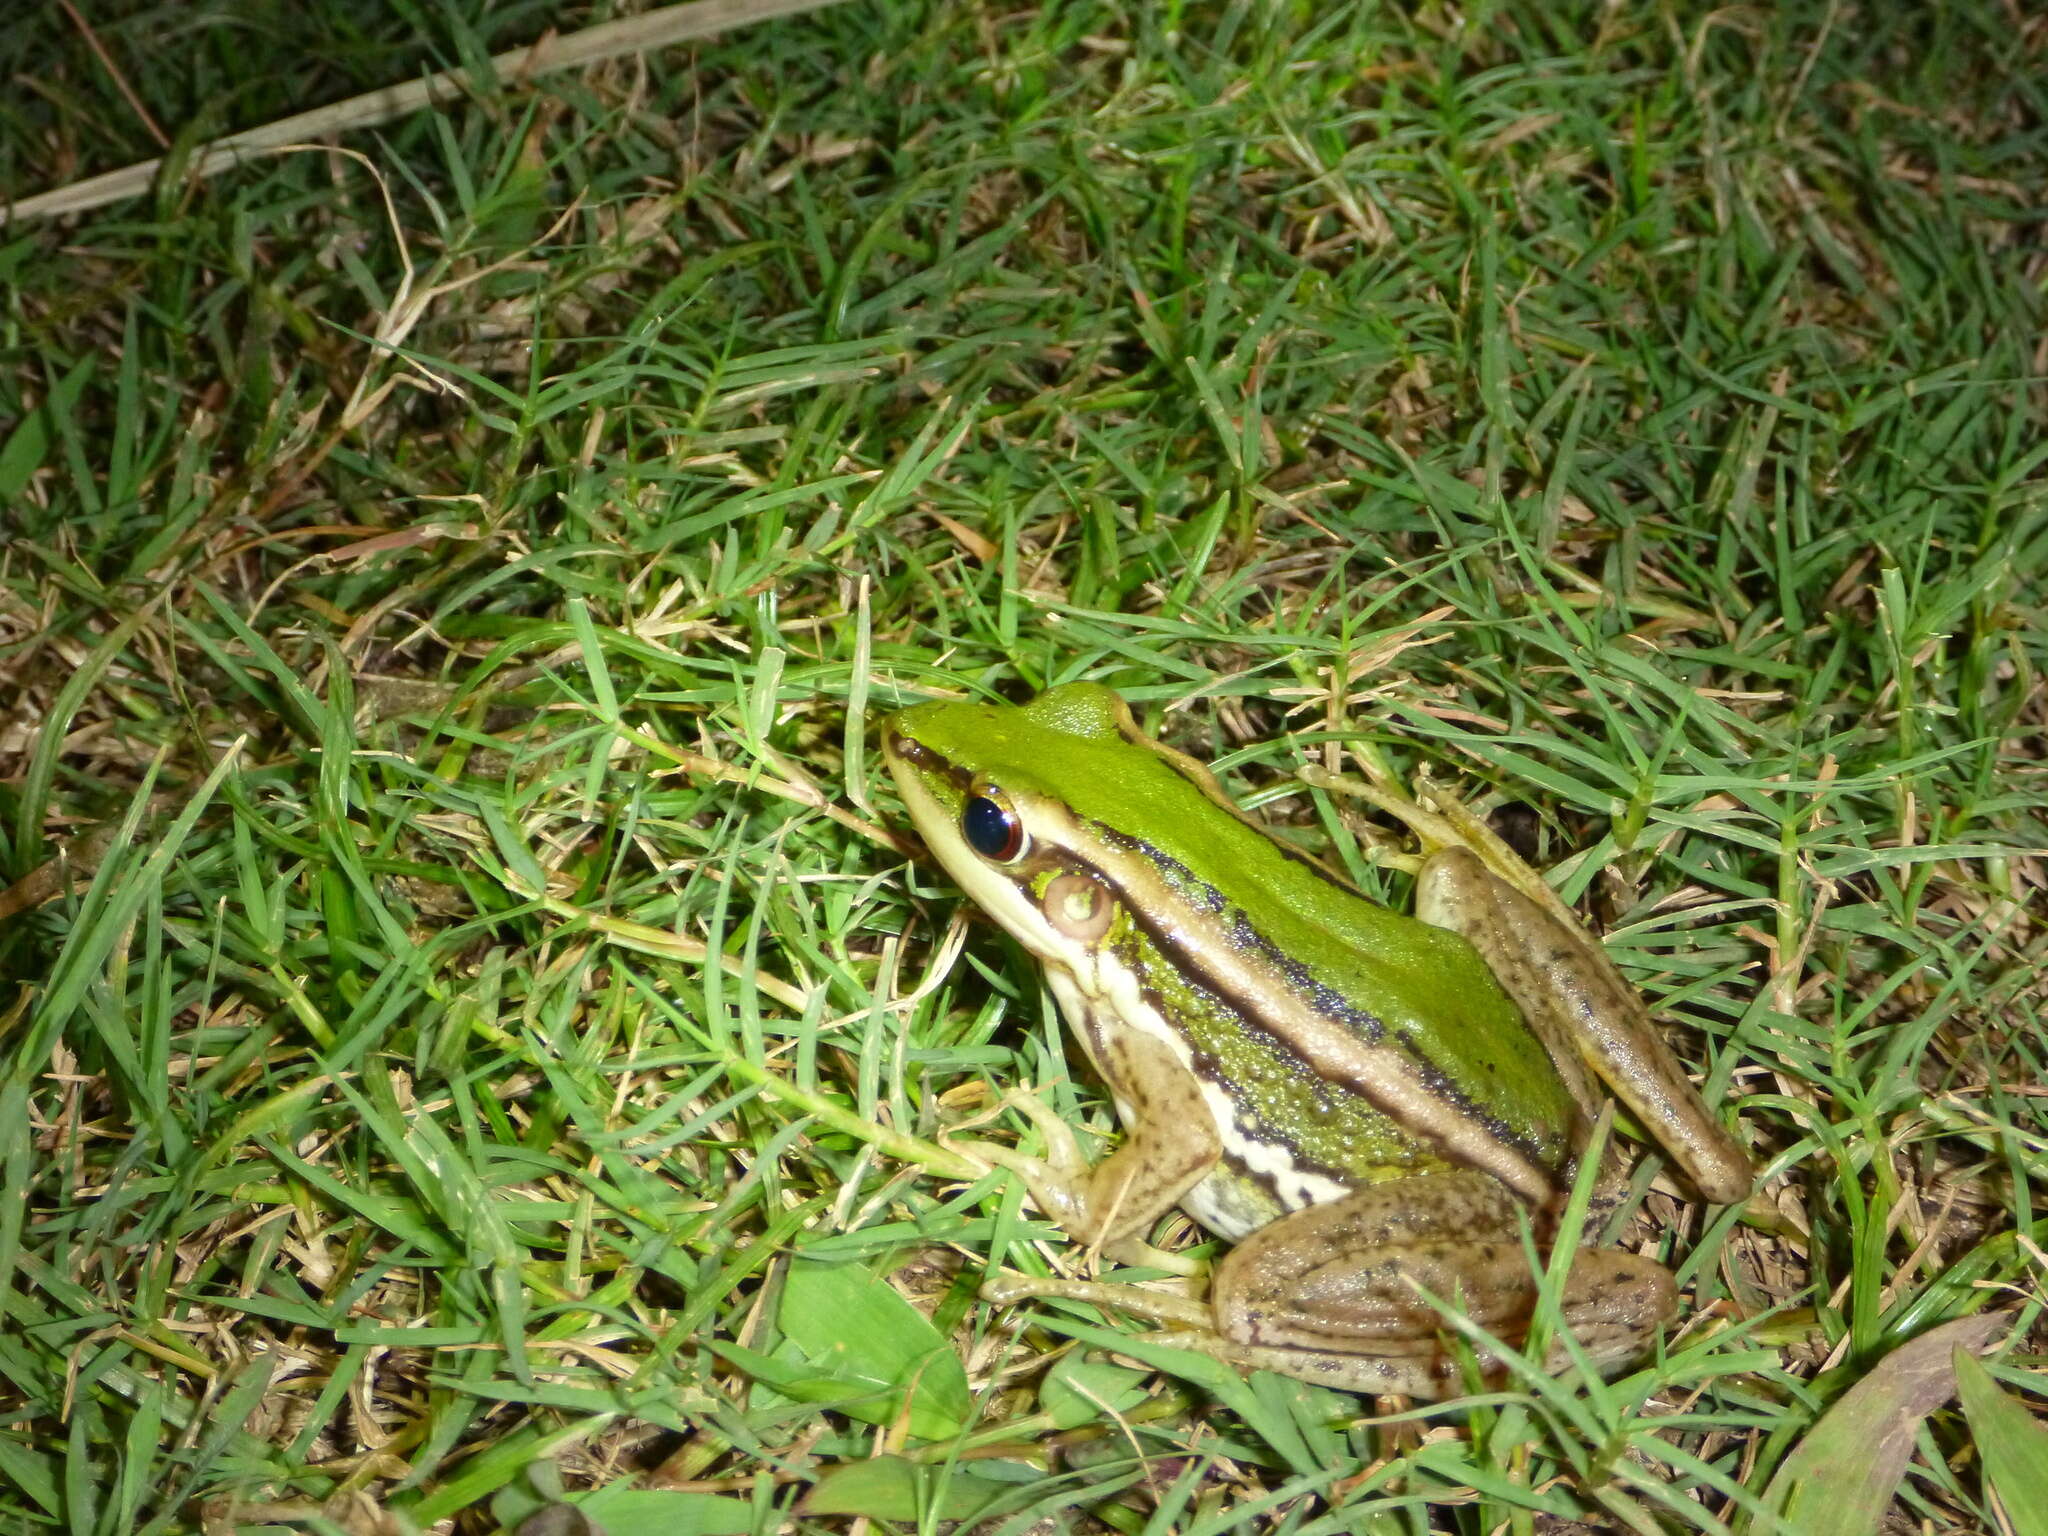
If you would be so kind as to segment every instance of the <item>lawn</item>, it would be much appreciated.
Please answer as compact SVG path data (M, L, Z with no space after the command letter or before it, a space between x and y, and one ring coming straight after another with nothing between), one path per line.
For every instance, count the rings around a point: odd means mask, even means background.
M1998 0L1848 5L844 4L539 79L485 79L488 56L610 15L558 3L77 0L0 20L0 191L14 198L167 152L148 194L0 234L0 1534L930 1531L1365 1532L2043 1530L2043 1275L2032 1180L2048 1176L2041 889L2048 880L2048 366L2048 23ZM1621 1116L1634 1175L1598 1235L1671 1267L1684 1308L1655 1351L1607 1383L1526 1373L1472 1399L1416 1406L1224 1369L1141 1322L1064 1301L997 1309L975 1294L990 1272L1085 1274L1092 1257L956 1141L1039 1142L1004 1093L1029 1086L1100 1147L1117 1123L1031 965L921 852L879 756L879 717L928 696L1009 698L1075 678L1105 682L1286 837L1396 907L1410 899L1393 828L1323 776L1426 780L1481 812L1587 918L1760 1172L1747 1206L1708 1207ZM453 66L478 72L463 99L197 179L176 174L208 138ZM1215 1245L1176 1216L1152 1240L1206 1259Z

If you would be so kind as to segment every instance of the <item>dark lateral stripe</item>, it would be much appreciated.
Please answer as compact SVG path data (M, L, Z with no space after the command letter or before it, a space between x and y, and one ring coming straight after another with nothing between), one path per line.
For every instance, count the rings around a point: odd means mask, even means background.
M971 784L974 775L915 739L892 730L885 745L890 752L921 772L937 774L963 788Z
M1557 1178L1534 1140L1485 1112L1413 1051L1388 1042L1383 1022L1355 1007L1264 938L1247 915L1235 909L1219 890L1153 845L1098 823L1085 823L1058 800L1012 796L1013 809L1024 818L1034 852L1012 867L991 866L1025 889L1033 873L1053 864L1096 879L1119 898L1135 924L1181 974L1245 1018L1258 1021L1286 1051L1324 1080L1361 1097L1452 1161L1487 1172L1533 1204L1548 1205L1559 1193ZM1194 923L1211 929L1210 948L1226 970L1233 958L1247 974L1233 978L1159 923L1154 914L1169 906L1185 907ZM892 745L897 754L918 770L942 774L956 783L970 783L973 777L935 751L899 735ZM1076 850L1085 835L1136 866L1133 872L1161 888L1134 895L1132 880Z
M1330 1068L1320 1052L1306 1049L1272 1007L1224 976L1151 915L1159 903L1134 895L1126 881L1071 848L1063 848L1060 861L1077 867L1115 893L1146 937L1189 983L1210 993L1243 1018L1257 1021L1280 1045L1320 1077L1375 1104L1413 1134L1435 1140L1454 1161L1485 1168L1520 1190L1531 1181L1507 1178L1498 1170L1461 1153L1455 1138L1438 1138L1410 1112L1405 1098L1369 1073ZM1261 938L1253 948L1231 942L1232 950L1251 967L1269 972L1264 980L1276 992L1282 992L1333 1029L1345 1031L1367 1049L1400 1056L1400 1065L1430 1099L1492 1141L1510 1148L1538 1172L1543 1190L1523 1189L1534 1200L1555 1186L1539 1144L1478 1107L1439 1071L1411 1051L1388 1044L1383 1021L1336 996ZM1221 893L1154 847L1105 828L1096 829L1107 844L1123 846L1152 866L1152 877L1170 886L1175 878L1162 872L1166 865L1203 895L1199 904L1216 916L1235 911Z
M1221 891L1148 842L1105 828L1098 828L1105 840L1130 849L1154 867L1169 884L1184 882L1202 892L1201 909L1230 919L1229 943L1240 956L1255 956L1276 973L1276 981L1322 1018L1351 1030L1371 1045L1381 1045L1387 1037L1384 1022L1316 979L1308 968L1270 942L1242 909L1233 907ZM1425 1057L1404 1031L1395 1036L1418 1078L1428 1086L1434 1096L1447 1101L1499 1139L1519 1146L1531 1159L1542 1160L1541 1145L1515 1132L1467 1097ZM1159 942L1185 976L1203 976L1214 993L1227 999L1241 1016L1260 1017L1242 998L1233 998L1177 939L1169 936ZM1097 869L1096 877L1113 884L1108 875Z

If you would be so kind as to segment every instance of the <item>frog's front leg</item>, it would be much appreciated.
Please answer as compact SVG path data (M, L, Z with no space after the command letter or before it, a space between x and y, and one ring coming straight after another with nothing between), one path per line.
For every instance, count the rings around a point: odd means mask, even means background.
M1442 1346L1443 1320L1421 1292L1453 1305L1504 1342L1519 1345L1537 1301L1537 1285L1520 1238L1516 1201L1502 1186L1480 1173L1456 1172L1393 1179L1299 1212L1252 1233L1219 1264L1210 1297L1217 1340L1197 1346L1223 1358L1350 1390L1436 1398L1459 1389L1457 1361ZM1640 1352L1677 1307L1673 1278L1655 1262L1616 1250L1590 1249L1575 1254L1562 1297L1563 1321L1596 1367L1617 1366ZM1569 1359L1560 1350L1545 1366L1557 1370Z
M1013 1101L1039 1127L1048 1147L1044 1160L985 1142L955 1143L956 1149L1022 1176L1040 1207L1069 1235L1118 1262L1146 1262L1156 1257L1140 1236L1213 1169L1222 1155L1221 1139L1197 1078L1164 1043L1136 1030L1112 1024L1094 1039L1096 1064L1114 1094L1125 1134L1114 1153L1090 1167L1066 1125L1041 1101L1022 1094Z

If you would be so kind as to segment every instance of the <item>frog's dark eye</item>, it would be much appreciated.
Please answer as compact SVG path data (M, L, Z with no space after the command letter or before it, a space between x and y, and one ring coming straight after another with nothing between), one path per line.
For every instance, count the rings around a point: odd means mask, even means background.
M983 857L997 863L1007 863L1018 857L1024 848L1025 836L1022 825L1008 807L985 795L976 795L968 800L961 814L962 835L970 847Z

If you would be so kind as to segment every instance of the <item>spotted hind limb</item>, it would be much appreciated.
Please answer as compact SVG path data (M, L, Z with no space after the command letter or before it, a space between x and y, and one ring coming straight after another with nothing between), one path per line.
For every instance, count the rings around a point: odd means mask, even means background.
M1416 915L1425 922L1460 933L1475 944L1502 986L1518 1003L1589 1124L1604 1086L1673 1157L1695 1188L1713 1204L1740 1204L1750 1196L1755 1174L1747 1152L1702 1099L1634 989L1625 981L1604 949L1538 873L1456 797L1430 788L1413 800L1389 788L1306 768L1301 778L1331 793L1358 798L1406 824L1422 845L1423 857L1396 855L1384 860L1417 876Z
M1389 1180L1296 1213L1250 1235L1219 1264L1210 1299L1216 1333L1233 1346L1278 1352L1286 1374L1356 1390L1439 1397L1456 1387L1457 1361L1442 1340L1448 1326L1432 1299L1457 1310L1509 1347L1521 1346L1540 1297L1520 1234L1520 1205L1503 1186L1479 1173L1459 1171ZM1619 1250L1592 1248L1574 1252L1559 1301L1563 1324L1595 1369L1614 1369L1638 1355L1678 1309L1675 1282L1658 1263ZM1572 1357L1560 1344L1544 1365L1554 1372ZM1499 1363L1481 1352L1482 1366L1495 1375Z
M1459 1388L1459 1364L1445 1348L1408 1356L1352 1357L1307 1354L1297 1349L1241 1343L1216 1332L1214 1311L1208 1302L1131 1285L1006 1275L989 1278L980 1289L981 1299L1003 1307L1032 1299L1081 1301L1114 1312L1167 1325L1147 1340L1200 1354L1244 1370L1264 1369L1287 1376L1352 1391L1435 1400L1454 1395Z
M1540 1295L1520 1237L1520 1208L1512 1195L1483 1174L1452 1172L1391 1180L1294 1214L1251 1234L1221 1261L1206 1303L1125 1285L1002 1277L983 1285L983 1298L1005 1304L1031 1297L1079 1300L1179 1327L1162 1341L1235 1364L1353 1391L1435 1400L1454 1395L1465 1386L1464 1364L1447 1337L1453 1330L1435 1303L1454 1308L1510 1348L1522 1345ZM1612 1249L1575 1252L1560 1298L1563 1318L1583 1357L1597 1370L1616 1369L1639 1353L1676 1310L1676 1288L1669 1274L1652 1261ZM1476 1350L1483 1381L1500 1381L1506 1368L1495 1353ZM1571 1364L1571 1353L1561 1342L1550 1351L1543 1368L1553 1373Z
M1215 1314L1209 1302L1125 1284L1004 1275L990 1278L979 1289L982 1300L1004 1307L1032 1299L1080 1301L1103 1309L1164 1324L1161 1332L1147 1336L1149 1341L1200 1354L1243 1370L1263 1370L1344 1390L1379 1395L1400 1395L1431 1401L1451 1397L1463 1390L1462 1362L1444 1345L1434 1340L1417 1344L1412 1353L1347 1356L1240 1342L1215 1332Z

